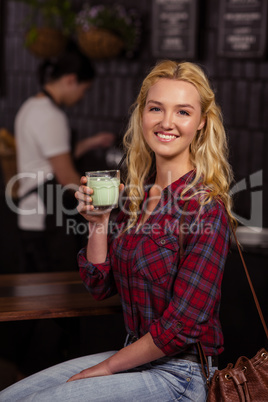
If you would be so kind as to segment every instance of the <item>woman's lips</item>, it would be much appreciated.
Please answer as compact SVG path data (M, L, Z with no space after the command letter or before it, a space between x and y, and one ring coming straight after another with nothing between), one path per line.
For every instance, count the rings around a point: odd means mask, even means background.
M155 132L155 134L158 138L160 141L165 142L169 142L174 140L178 138L179 138L179 136L171 133L157 132Z

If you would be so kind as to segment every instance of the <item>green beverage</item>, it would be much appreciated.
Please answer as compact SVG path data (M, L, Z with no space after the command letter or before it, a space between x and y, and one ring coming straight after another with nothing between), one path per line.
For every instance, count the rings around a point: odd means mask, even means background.
M120 171L97 171L95 172L86 172L87 178L88 179L87 184L89 187L93 189L93 193L91 196L93 205L95 209L116 208L118 205L119 192L120 178Z

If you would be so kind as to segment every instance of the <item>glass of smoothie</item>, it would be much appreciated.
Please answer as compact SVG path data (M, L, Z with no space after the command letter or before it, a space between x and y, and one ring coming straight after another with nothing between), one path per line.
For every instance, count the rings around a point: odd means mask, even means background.
M120 180L120 170L107 170L103 171L95 171L85 172L87 179L87 185L94 190L91 196L94 209L101 210L116 208L118 207L119 190Z

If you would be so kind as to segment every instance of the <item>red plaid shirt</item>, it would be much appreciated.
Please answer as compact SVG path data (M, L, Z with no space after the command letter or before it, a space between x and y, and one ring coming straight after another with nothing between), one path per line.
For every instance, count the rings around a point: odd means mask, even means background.
M175 354L190 348L197 340L201 341L207 355L217 355L223 351L223 337L219 320L219 311L223 270L229 247L230 234L227 215L224 207L220 202L214 201L201 208L196 198L191 199L187 209L187 215L183 226L184 238L184 253L182 259L179 258L179 222L184 202L180 197L181 192L187 181L193 178L193 170L162 191L161 198L158 205L147 221L137 230L137 226L120 235L127 222L128 214L122 210L116 222L111 225L110 229L108 254L105 263L93 265L87 261L85 249L81 250L78 258L81 277L86 286L96 299L101 300L118 292L121 298L126 329L129 334L140 337L149 332L157 346L167 355ZM143 204L144 209L148 198L148 187Z

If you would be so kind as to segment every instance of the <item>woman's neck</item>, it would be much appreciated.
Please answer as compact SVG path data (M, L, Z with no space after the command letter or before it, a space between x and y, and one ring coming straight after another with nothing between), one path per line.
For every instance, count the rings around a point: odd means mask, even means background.
M189 162L185 164L179 164L175 162L169 162L169 161L165 163L164 164L162 160L160 164L156 162L156 175L155 184L161 188L163 189L180 178L193 169L193 165Z

